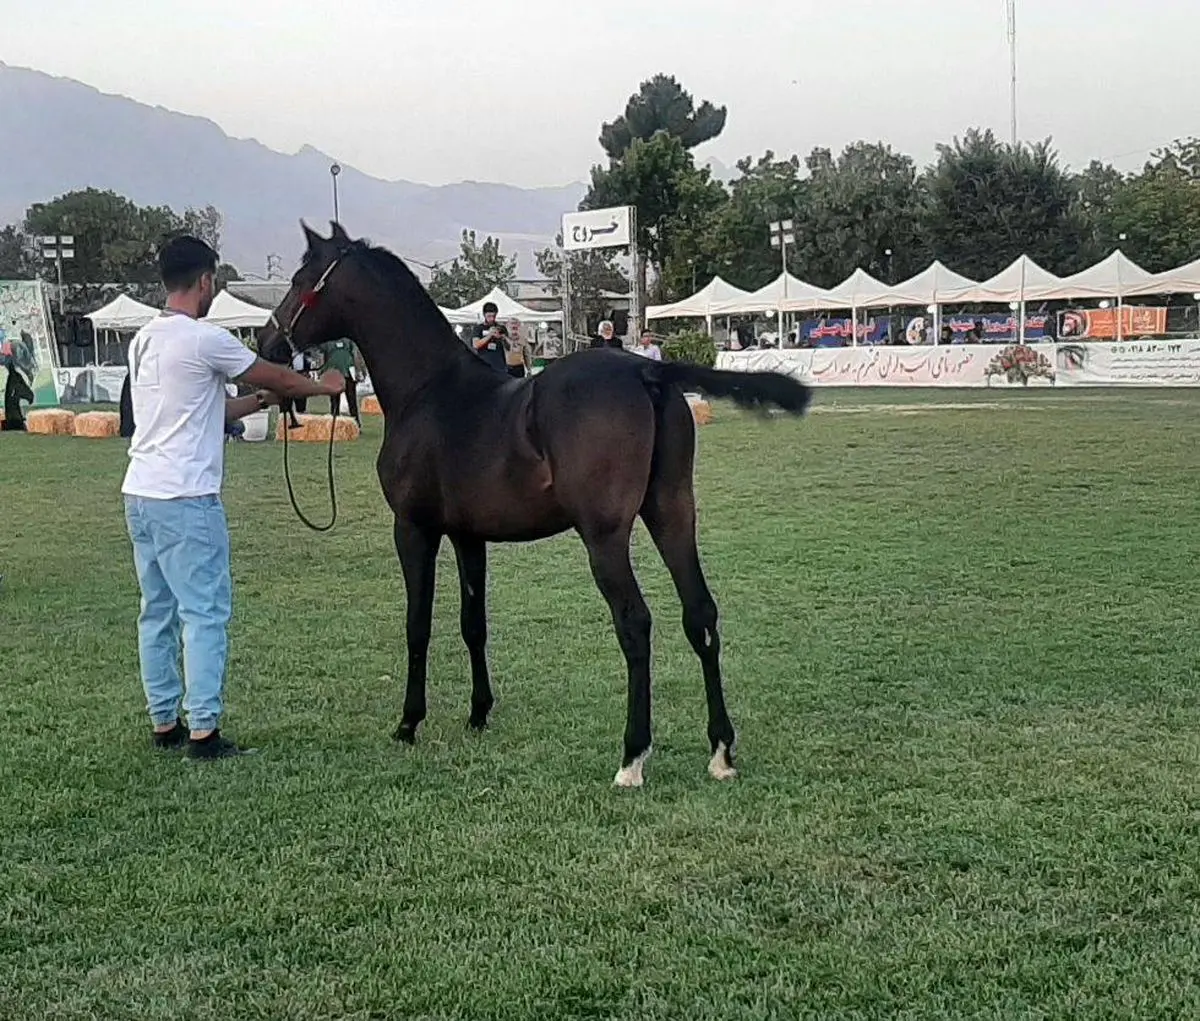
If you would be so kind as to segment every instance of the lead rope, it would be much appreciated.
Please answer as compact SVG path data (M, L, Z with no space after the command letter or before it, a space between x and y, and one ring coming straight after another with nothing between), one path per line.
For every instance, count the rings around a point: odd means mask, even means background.
M308 519L298 506L290 476L288 449L288 434L290 430L288 422L283 420L283 458L285 479L291 504L298 517L307 527L316 532L323 533L331 530L337 519L337 506L333 466L334 437L337 417L340 410L340 395L333 401L332 418L328 450L328 482L331 505L331 519L328 525L318 526ZM292 403L289 399L286 410L281 404L280 413L281 421L286 415L291 415Z

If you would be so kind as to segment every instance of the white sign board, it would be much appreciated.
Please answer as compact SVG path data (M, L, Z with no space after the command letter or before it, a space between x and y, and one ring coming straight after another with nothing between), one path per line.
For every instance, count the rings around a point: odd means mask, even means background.
M632 207L612 207L612 208L567 214L563 215L563 248L568 251L586 250L629 246L631 241Z

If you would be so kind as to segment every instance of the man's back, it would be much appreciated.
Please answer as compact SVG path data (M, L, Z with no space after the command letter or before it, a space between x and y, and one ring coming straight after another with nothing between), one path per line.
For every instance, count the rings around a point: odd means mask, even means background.
M224 329L178 314L158 316L138 332L129 348L130 394L136 428L129 450L130 463L122 489L125 494L155 499L171 499L212 495L220 492L224 449L225 383L249 369L256 356Z

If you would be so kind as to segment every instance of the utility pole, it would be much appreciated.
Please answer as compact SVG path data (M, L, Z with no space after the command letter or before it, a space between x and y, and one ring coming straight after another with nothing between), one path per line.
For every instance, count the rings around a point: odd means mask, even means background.
M339 212L339 207L338 184L337 179L342 169L339 164L335 163L330 166L330 173L332 181L333 205L334 223L340 223Z

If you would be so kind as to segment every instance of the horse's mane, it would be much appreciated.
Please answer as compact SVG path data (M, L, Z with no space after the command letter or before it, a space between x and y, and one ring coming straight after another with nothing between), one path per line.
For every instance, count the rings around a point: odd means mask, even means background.
M398 289L413 307L420 307L422 311L436 320L442 317L437 306L417 277L402 259L386 248L372 245L367 239L359 239L351 244L352 250L364 256L364 263L386 284Z

